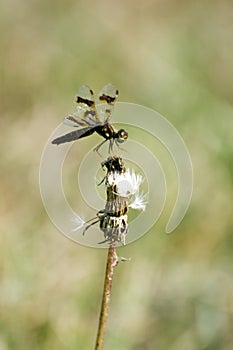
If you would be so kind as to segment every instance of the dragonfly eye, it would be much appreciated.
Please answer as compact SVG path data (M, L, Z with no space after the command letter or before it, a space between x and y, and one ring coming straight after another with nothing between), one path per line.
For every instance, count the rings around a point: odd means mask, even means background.
M123 143L128 137L128 134L124 129L120 129L117 134L118 134L117 136L117 140L119 143Z

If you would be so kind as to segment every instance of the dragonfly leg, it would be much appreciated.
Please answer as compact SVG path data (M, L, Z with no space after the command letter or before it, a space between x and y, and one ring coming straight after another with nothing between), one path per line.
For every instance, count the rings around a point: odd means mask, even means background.
M97 144L97 148L96 146L93 151L98 153L100 155L98 151L99 151L100 147L107 141L106 139L98 145Z
M115 142L118 148L122 151L126 152L127 154L127 150L124 148L120 146L119 145L118 141L116 139Z
M114 141L115 140L111 139L109 141L109 154L114 153L113 151L113 147Z

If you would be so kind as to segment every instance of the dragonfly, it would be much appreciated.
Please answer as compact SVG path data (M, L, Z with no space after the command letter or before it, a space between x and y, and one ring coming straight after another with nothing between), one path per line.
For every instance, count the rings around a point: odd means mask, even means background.
M106 84L99 94L99 100L101 104L100 108L97 110L101 111L98 113L96 108L94 95L93 91L86 85L81 85L75 97L75 102L78 104L76 113L66 116L63 123L66 124L77 128L78 129L58 137L53 140L52 143L58 145L80 139L91 135L96 132L105 139L94 149L97 153L99 149L105 142L109 141L109 153L113 152L113 147L115 143L120 148L119 144L123 143L128 137L128 133L123 129L115 130L109 122L115 102L118 96L118 90L114 84Z

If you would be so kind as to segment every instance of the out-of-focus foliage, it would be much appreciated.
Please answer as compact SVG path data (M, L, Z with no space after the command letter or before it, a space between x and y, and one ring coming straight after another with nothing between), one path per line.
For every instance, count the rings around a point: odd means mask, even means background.
M194 191L191 206L184 220L171 236L163 235L165 218L161 218L156 228L141 239L121 250L121 254L132 258L131 262L120 264L115 273L114 288L105 349L162 350L233 349L233 288L232 271L233 257L232 218L232 176L233 172L232 151L233 80L232 75L233 49L233 3L229 1L104 1L30 1L4 0L0 6L1 52L0 59L1 83L0 123L1 127L0 168L1 173L0 300L0 350L38 350L92 349L95 338L104 270L106 251L82 247L70 241L58 233L44 211L39 194L38 171L42 149L51 132L68 112L73 112L72 100L78 86L85 83L97 91L106 83L113 82L120 88L120 101L134 102L153 108L168 118L181 133L190 151L194 168ZM70 188L66 182L68 193L77 185L74 180ZM70 168L77 166L70 162Z

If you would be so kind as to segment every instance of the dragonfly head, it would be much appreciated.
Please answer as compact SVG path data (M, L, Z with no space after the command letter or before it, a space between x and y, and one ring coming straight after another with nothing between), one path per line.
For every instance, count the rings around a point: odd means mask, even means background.
M116 139L118 143L122 143L128 138L128 134L124 129L120 129L117 133L116 135Z

